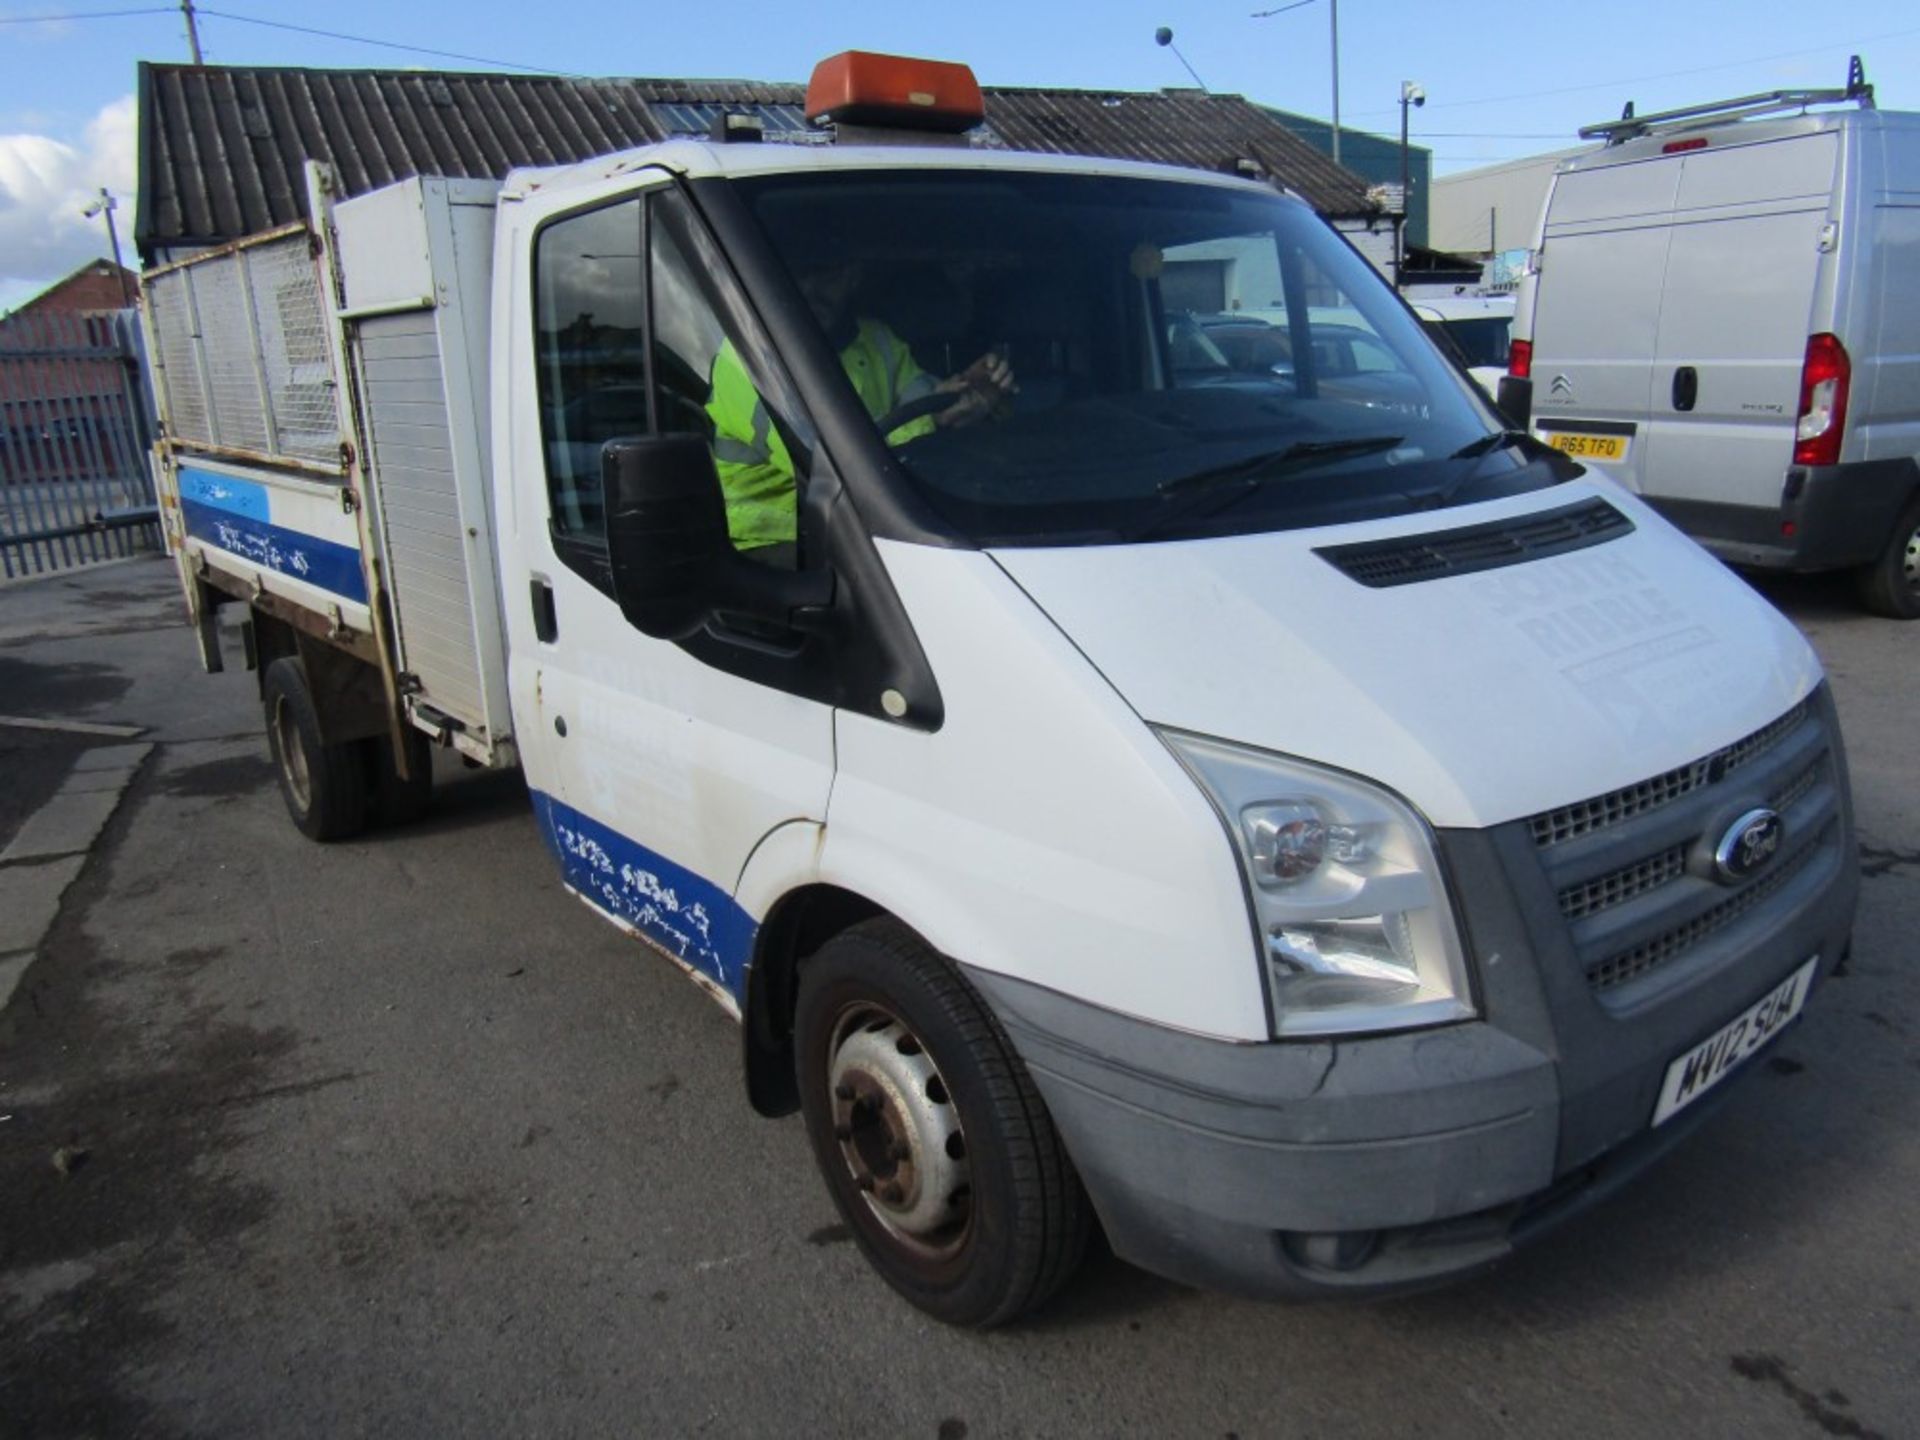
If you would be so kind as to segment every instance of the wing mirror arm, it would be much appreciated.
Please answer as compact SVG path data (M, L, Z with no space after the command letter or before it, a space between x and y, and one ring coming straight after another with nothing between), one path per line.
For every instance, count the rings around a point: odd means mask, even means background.
M803 630L815 629L836 595L834 576L828 570L786 571L747 559L734 548L728 531L723 492L707 442L700 435L674 434L608 441L601 453L603 493L606 501L609 559L615 596L628 622L650 637L683 640L701 631L718 612L735 613Z
M716 579L714 609L787 624L798 630L815 630L835 597L835 576L826 569L787 571L755 561L730 548L727 561Z

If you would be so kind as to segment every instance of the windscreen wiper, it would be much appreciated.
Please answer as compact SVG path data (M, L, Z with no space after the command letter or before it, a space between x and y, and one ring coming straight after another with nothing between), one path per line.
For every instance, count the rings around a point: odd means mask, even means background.
M1391 449L1404 441L1401 436L1373 436L1336 440L1296 442L1282 449L1184 475L1160 484L1156 492L1164 499L1186 495L1185 503L1171 503L1122 536L1123 541L1134 542L1164 532L1183 520L1224 510L1269 482L1308 468L1311 462L1322 462Z
M1464 445L1450 455L1449 460L1460 460L1475 458L1532 439L1526 430L1504 429L1492 432Z
M1307 440L1295 442L1279 451L1269 452L1201 470L1163 482L1156 489L1163 496L1196 490L1208 490L1238 481L1259 482L1302 468L1304 462L1348 457L1392 449L1403 442L1404 436L1369 436L1335 440Z
M1475 461L1506 448L1519 447L1526 453L1527 464L1544 457L1550 464L1562 454L1525 430L1504 429L1489 433L1467 443L1447 457L1453 461ZM1460 493L1483 476L1482 466L1472 463L1445 484L1419 499L1419 508L1426 510L1445 508ZM1555 471L1562 480L1570 477Z

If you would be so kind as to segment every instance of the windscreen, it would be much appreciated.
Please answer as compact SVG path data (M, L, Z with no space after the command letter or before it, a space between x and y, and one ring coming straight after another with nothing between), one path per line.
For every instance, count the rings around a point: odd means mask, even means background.
M912 484L957 531L981 544L1072 544L1296 527L1484 498L1484 477L1530 469L1524 457L1490 461L1491 416L1374 271L1302 203L1214 183L1032 172L890 170L767 176L738 182L760 224L842 361L861 401ZM1505 481L1503 491L1552 482L1544 474Z

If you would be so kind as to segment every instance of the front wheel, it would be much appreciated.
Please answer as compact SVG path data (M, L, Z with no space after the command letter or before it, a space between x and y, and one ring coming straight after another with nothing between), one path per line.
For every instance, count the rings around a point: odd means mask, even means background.
M1091 1222L1088 1201L1034 1084L992 1013L948 962L893 920L875 920L855 927L825 945L802 970L796 1017L796 1059L802 1106L815 1156L837 1206L873 1267L910 1302L944 1322L986 1329L1043 1304L1073 1274L1084 1253Z
M1856 595L1861 605L1872 613L1902 620L1920 619L1920 497L1916 497L1902 512L1881 555L1873 562L1855 572Z

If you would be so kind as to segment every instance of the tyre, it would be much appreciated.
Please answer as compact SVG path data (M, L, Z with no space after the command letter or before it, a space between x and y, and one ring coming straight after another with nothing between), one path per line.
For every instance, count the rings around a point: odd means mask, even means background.
M1878 559L1855 572L1856 595L1861 605L1870 612L1891 618L1909 620L1920 618L1920 496L1904 509L1896 522L1886 547Z
M823 946L802 969L794 1028L799 1087L810 1142L833 1199L870 1263L893 1288L916 1306L946 1323L986 1329L1041 1305L1073 1274L1084 1254L1091 1224L1089 1203L1038 1092L995 1017L952 965L895 921L875 919L854 927Z
M311 840L330 841L349 837L363 830L367 819L368 780L362 749L355 743L323 745L316 712L300 661L284 656L268 665L263 684L266 727L283 797L296 826Z
M408 778L402 779L395 764L391 741L385 735L360 742L364 749L363 763L370 782L369 819L374 825L393 826L411 823L423 817L430 806L432 790L432 750L426 735L410 725L403 726L403 742L406 748Z

